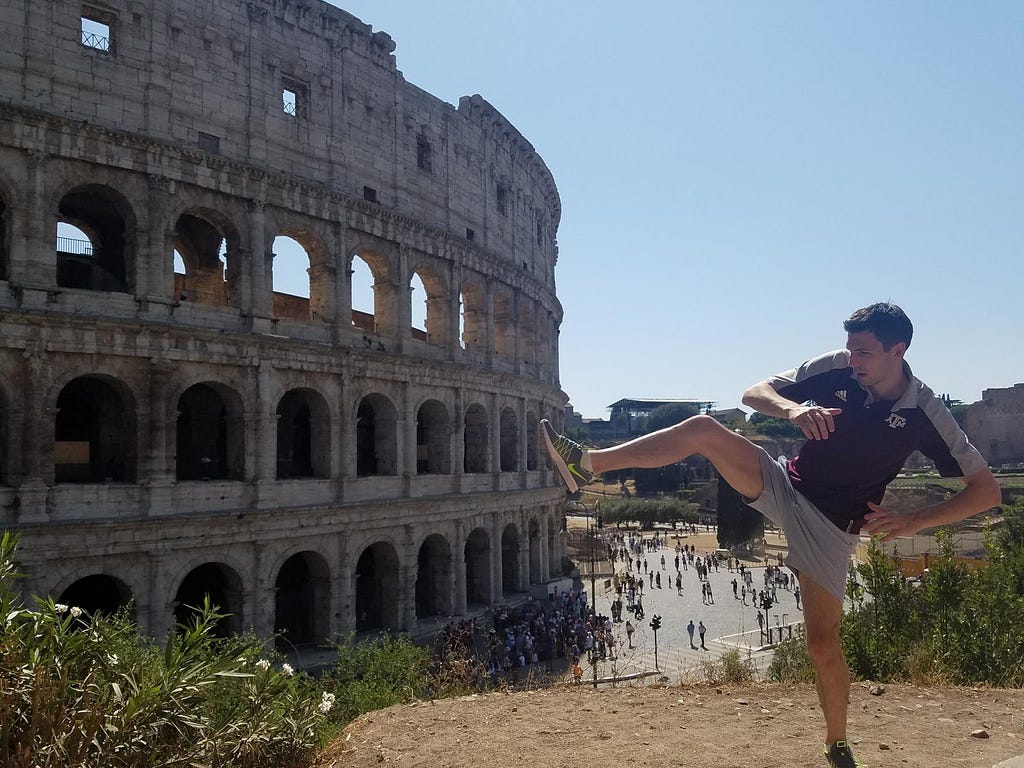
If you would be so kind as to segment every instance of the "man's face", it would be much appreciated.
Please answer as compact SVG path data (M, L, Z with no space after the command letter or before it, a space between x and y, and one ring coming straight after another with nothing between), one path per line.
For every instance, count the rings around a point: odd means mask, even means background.
M902 361L907 346L901 341L893 345L889 350L885 350L883 345L870 330L854 333L849 333L846 347L850 353L850 362L854 375L863 387L870 389L899 380L903 374Z

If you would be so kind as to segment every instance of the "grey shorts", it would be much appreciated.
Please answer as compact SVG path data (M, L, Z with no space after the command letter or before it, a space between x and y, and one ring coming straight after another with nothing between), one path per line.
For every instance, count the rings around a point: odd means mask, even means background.
M838 528L805 497L792 487L787 470L785 456L775 460L759 446L764 490L757 499L745 502L784 530L788 544L787 566L814 581L843 602L850 558L859 540L859 535L846 533Z

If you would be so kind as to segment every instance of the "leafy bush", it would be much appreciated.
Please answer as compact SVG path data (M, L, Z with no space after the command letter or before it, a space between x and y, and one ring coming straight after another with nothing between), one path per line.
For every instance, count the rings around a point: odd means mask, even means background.
M757 671L751 659L742 655L738 649L731 649L721 654L717 659L702 660L701 667L703 677L708 684L743 684L753 682L757 677Z
M797 637L785 640L776 646L767 674L769 679L773 681L787 684L810 683L814 681L814 669L809 655L807 651L805 639L801 631Z

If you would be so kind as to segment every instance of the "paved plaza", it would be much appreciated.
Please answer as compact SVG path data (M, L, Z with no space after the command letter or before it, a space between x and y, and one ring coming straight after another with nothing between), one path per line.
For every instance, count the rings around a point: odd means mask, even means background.
M751 594L747 595L746 604L733 596L732 581L737 580L738 592L743 582L738 572L729 572L724 559L717 570L711 568L708 578L714 597L714 604L703 604L701 585L693 565L682 571L682 594L678 594L675 587L675 543L688 544L692 538L669 538L667 546L639 556L648 560L648 570L661 574L662 588L650 588L646 579L643 594L644 618L638 621L624 611L623 622L614 624L618 651L614 660L608 659L599 663L598 676L603 679L655 671L654 633L650 626L652 616L661 615L662 623L658 633L658 671L672 681L700 679L703 662L714 661L726 650L739 649L743 658L749 658L759 670L764 671L771 660L772 651L761 634ZM782 627L785 636L802 624L803 617L791 588L787 590L779 588L776 595L778 603L767 612L771 628ZM611 581L598 570L595 580L598 613L611 616L611 603L616 597L615 590L606 587ZM691 619L696 627L702 621L706 627L705 650L700 649L699 635L694 632L695 649L691 648L686 628ZM754 590L764 589L765 562L761 560L760 565L745 563L752 573ZM626 642L625 619L630 619L636 628L631 650ZM589 593L591 587L590 576L584 563L583 584ZM620 559L614 567L620 575L628 572ZM711 553L697 545L697 555L702 557ZM585 675L589 681L592 670L586 668ZM665 558L665 568L660 567L662 554ZM772 556L771 565L779 562Z

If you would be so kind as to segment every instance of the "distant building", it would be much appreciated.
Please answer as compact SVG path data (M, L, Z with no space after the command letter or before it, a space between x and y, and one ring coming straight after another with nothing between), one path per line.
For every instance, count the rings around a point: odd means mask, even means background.
M665 405L682 404L692 405L700 412L715 415L721 413L731 416L734 411L745 419L745 413L739 409L718 412L710 410L718 403L714 401L691 399L644 399L624 398L608 406L611 412L608 420L583 418L568 405L566 409L566 427L576 426L586 432L591 442L597 444L629 439L645 433L648 415L657 408Z
M969 406L965 414L964 427L971 441L985 457L991 466L999 466L1007 464L1018 464L1024 462L1024 384L1019 383L1010 388L987 389L982 392L982 400Z

